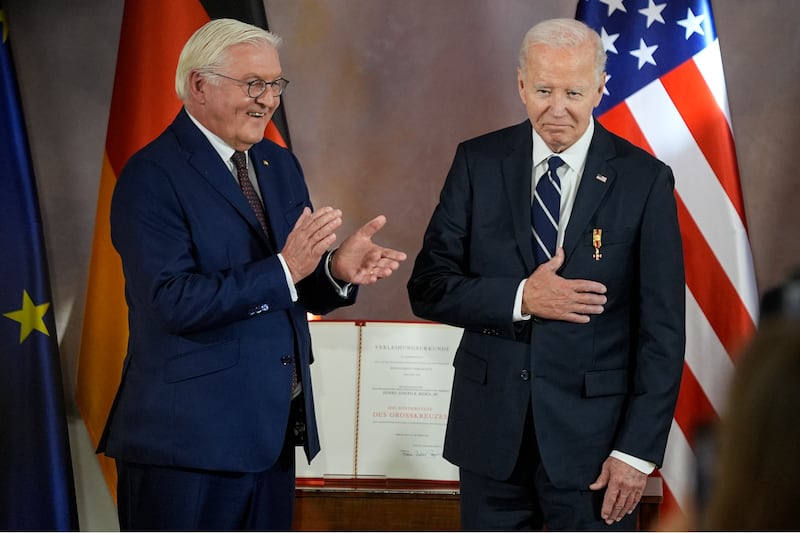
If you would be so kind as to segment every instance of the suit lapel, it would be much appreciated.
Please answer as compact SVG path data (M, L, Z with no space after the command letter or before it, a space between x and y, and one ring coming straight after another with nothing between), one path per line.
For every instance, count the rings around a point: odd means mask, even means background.
M588 152L585 166L567 228L564 241L565 261L569 259L587 228L590 220L599 206L604 196L611 190L616 177L614 170L608 165L607 161L614 157L615 153L609 132L602 127L599 123L595 121L595 129L592 141Z
M285 242L286 237L291 230L288 226L283 215L283 208L281 204L282 194L276 185L277 181L273 173L275 165L271 164L272 157L268 145L262 142L252 147L250 151L251 159L259 185L267 219L275 245L280 248L281 244Z
M194 124L183 109L182 109L172 125L177 137L188 153L188 162L253 228L262 238L265 243L270 244L247 200L242 192L230 170L202 133Z
M512 218L516 242L528 270L532 271L535 267L535 260L533 255L532 242L530 209L532 162L532 126L528 120L514 128L509 138L509 152L501 159L503 181Z

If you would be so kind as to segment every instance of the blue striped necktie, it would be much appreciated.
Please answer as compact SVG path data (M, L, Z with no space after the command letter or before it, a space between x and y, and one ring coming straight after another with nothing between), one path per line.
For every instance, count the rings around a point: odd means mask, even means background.
M561 185L556 170L565 163L559 156L551 156L548 161L548 171L539 179L534 192L534 196L531 206L531 212L534 254L537 265L546 262L554 255L556 248L560 210Z

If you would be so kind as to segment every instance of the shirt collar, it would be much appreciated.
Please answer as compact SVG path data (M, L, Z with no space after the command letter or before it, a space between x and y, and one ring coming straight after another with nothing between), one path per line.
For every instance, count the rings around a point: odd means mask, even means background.
M594 130L594 118L590 117L589 125L584 133L574 144L557 155L574 171L580 172L585 163ZM545 162L553 153L534 129L533 132L533 155L532 160L534 168Z
M187 114L192 121L205 136L224 162L230 166L230 160L235 151L232 147L231 147L221 138L204 126L194 117L187 111ZM249 151L245 151L246 155Z

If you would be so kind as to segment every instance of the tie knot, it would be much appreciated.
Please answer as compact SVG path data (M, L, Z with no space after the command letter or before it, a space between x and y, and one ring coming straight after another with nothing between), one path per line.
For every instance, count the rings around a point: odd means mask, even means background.
M564 165L564 161L557 155L552 155L548 160L548 166L551 173L555 174L557 169Z
M235 151L231 158L237 170L247 169L246 158L246 154L241 151Z

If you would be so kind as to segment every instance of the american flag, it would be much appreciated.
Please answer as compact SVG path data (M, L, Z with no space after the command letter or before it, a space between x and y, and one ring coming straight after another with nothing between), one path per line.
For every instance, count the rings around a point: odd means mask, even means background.
M665 484L662 513L687 513L695 503L694 480L699 450L695 449L695 428L716 420L724 410L728 383L739 351L754 332L758 318L758 299L740 185L720 50L709 0L579 0L576 16L600 33L608 57L606 91L595 115L603 125L645 149L672 167L676 181L676 195L683 242L686 274L687 332L686 358L679 399L670 434L664 464L660 472Z

